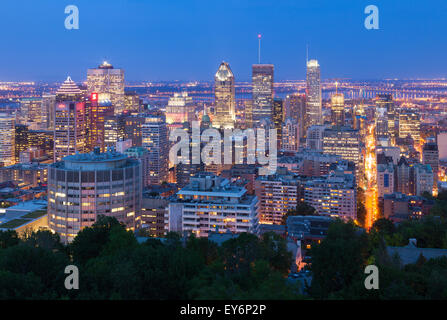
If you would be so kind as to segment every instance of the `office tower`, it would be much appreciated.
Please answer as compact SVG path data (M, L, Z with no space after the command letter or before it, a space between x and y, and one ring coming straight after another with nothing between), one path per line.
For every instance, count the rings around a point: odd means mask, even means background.
M77 153L77 152L82 153L86 150L87 138L86 111L84 98L81 91L77 85L68 77L57 91L56 96L55 121L54 136L54 161L61 161L63 157Z
M168 104L166 108L166 124L182 124L186 122L190 123L195 120L195 106L192 97L188 96L187 92L175 93L174 92L174 96L169 99Z
M253 126L258 126L261 119L266 119L272 120L273 115L274 77L274 66L271 64L254 64L252 67L252 101L253 99L252 116Z
M396 167L396 180L395 189L396 191L407 195L411 193L410 190L410 166L404 156L402 156L399 161Z
M333 127L328 129L324 130L323 135L323 153L328 154L333 154L340 155L342 159L350 161L354 163L356 168L356 177L360 178L363 171L363 165L362 146L359 135L359 131L348 127Z
M275 173L275 175L259 176L254 182L254 190L259 202L259 219L260 223L273 224L281 224L284 215L290 210L295 209L299 200L300 200L301 188L300 184L296 175L282 168Z
M124 101L125 97L124 88L124 69L116 69L110 64L105 61L96 69L88 69L87 76L87 92L89 95L93 93L104 94L110 94L110 99L114 108L114 114L116 115L121 114L124 110Z
M388 139L389 135L388 124L388 120L386 110L385 108L379 108L376 110L375 127L375 133L376 139Z
M28 126L21 124L16 124L15 127L15 153L14 151L15 158L15 162L18 163L19 161L20 152L27 150L29 146L29 141L28 137L29 131Z
M306 135L306 146L308 149L315 150L322 150L323 148L323 143L324 131L325 131L327 127L323 125L314 125L308 127Z
M378 94L376 98L376 104L377 108L381 108L385 109L386 118L388 122L387 126L389 131L389 134L391 138L395 138L398 134L398 126L396 125L397 117L393 100L392 94Z
M415 147L420 144L420 119L419 114L415 111L407 111L409 112L399 113L399 138L407 138L409 135L413 139Z
M42 110L43 114L42 121L43 125L41 127L46 130L54 130L54 122L56 99L56 95L50 94L44 94L42 97Z
M131 114L138 114L141 112L142 102L139 95L135 92L125 92L124 99L124 111L126 111L130 113Z
M29 147L37 147L43 150L45 154L51 158L52 160L54 157L54 130L30 130L28 133L28 139Z
M124 139L124 125L120 127L119 116L110 116L105 118L104 123L104 143L106 147L111 147L115 146L117 142Z
M338 94L338 93L331 96L331 119L332 125L339 126L344 126L345 124L345 120L344 99L344 95L342 94Z
M306 130L310 126L315 125L319 125L323 124L322 115L322 97L321 93L320 72L320 67L317 60L311 60L307 62L307 76L306 99L307 97L306 116L305 126Z
M378 191L377 193L379 198L384 198L382 197L386 194L390 194L394 192L394 183L395 185L394 176L395 176L394 171L394 167L392 163L389 163L385 164L378 164L377 167L377 187Z
M234 128L235 116L235 81L234 76L228 63L222 62L219 67L215 75L215 115L213 121L213 126L219 128Z
M253 109L253 100L251 99L247 99L243 101L244 107L244 119L246 127L247 128L253 128L253 119L252 115Z
M150 183L149 175L150 171L149 170L151 164L150 163L150 157L149 152L146 148L142 147L132 147L125 149L122 153L126 155L130 158L139 160L141 162L142 172L142 181L143 187L147 187ZM131 140L126 140L129 141Z
M191 178L190 184L183 188L177 193L176 198L169 203L169 231L180 232L186 234L193 233L198 237L206 237L212 232L224 232L240 233L245 232L256 233L258 222L258 200L256 196L251 195L247 195L247 190L243 187L231 184L229 180L219 177L207 172L203 172Z
M285 100L285 118L293 118L294 122L298 124L299 132L299 140L303 139L306 135L306 128L305 124L306 114L306 96L299 94L293 94L287 96Z
M357 186L355 182L355 177L351 174L346 174L342 171L335 171L326 176L315 178L304 182L304 202L315 208L316 212L320 215L335 217L346 220L355 220L357 217L357 205L356 190Z
M24 98L20 100L20 106L19 110L16 115L16 124L24 124L28 126L32 129L36 130L40 129L43 124L42 102L42 98Z
M283 100L279 98L275 98L273 101L273 109L272 120L277 133L277 141L278 139L277 149L279 150L281 149L282 137L282 130L283 124L285 120L284 113L284 105Z
M0 166L7 166L15 164L15 116L4 113L0 113Z
M417 163L410 168L410 181L411 187L410 187L412 195L421 196L425 192L431 195L433 194L433 177L434 177L432 169L430 165Z
M106 119L110 119L113 115L114 111L113 106L110 100L108 95L92 93L90 97L89 103L88 122L88 150L93 150L95 146L100 148L101 152L106 152L105 133L105 125Z
M299 145L299 128L297 123L291 118L287 118L283 125L281 130L282 132L281 137L282 139L281 150L286 151L290 151L294 152L298 151Z
M437 144L434 142L428 142L424 144L422 153L423 163L423 164L432 166L431 167L433 172L433 188L437 193L437 188L439 169L439 153Z
M100 153L99 148L95 148L93 152L85 154L78 154L65 157L62 161L50 165L48 181L48 208L49 226L52 231L58 233L64 243L71 242L78 232L84 228L92 225L99 215L104 215L114 217L120 222L124 223L127 228L134 229L135 225L135 217L140 214L142 192L141 165L138 160L130 159L125 155L114 152Z
M169 158L168 137L166 122L164 116L147 114L144 118L145 120L141 127L142 141L142 146L148 149L150 158L149 177L149 184L159 185L163 182L167 181L168 177Z

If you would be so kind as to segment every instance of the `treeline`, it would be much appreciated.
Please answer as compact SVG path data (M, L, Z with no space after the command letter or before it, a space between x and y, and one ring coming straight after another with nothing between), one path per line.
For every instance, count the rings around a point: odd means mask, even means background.
M60 243L58 235L47 231L33 232L20 237L13 231L0 232L0 299L256 299L301 299L297 285L286 281L291 264L291 254L287 250L286 241L272 232L260 238L250 234L242 234L237 238L224 242L220 246L206 239L191 237L184 243L177 234L170 233L163 242L154 238L140 244L132 232L128 231L114 218L101 216L93 226L82 230L70 245L66 246ZM68 276L64 271L67 265L76 265L79 270L79 290L67 290L64 285L64 280Z

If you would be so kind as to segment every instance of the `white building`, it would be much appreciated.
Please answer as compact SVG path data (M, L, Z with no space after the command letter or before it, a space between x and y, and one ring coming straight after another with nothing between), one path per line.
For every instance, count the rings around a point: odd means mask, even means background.
M386 194L390 194L394 192L394 167L392 163L387 163L389 164L378 164L377 167L377 181L378 193L378 197L382 197Z
M181 189L177 194L177 198L169 204L169 231L185 233L193 233L199 237L207 237L209 233L215 231L223 233L229 231L234 233L249 232L254 233L257 231L258 219L258 201L257 196L247 195L247 190L243 187L230 184L229 180L219 177L207 172L203 172L191 178L189 185Z

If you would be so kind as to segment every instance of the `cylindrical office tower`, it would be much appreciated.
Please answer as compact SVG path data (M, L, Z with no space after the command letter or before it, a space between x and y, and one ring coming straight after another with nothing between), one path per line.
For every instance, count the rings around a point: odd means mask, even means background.
M65 157L62 161L54 163L50 167L48 181L48 213L50 230L59 233L62 242L66 243L71 241L82 228L93 225L99 215L111 216L122 222L130 229L135 228L135 217L140 213L142 190L141 165L139 160L129 158L125 155L112 151L100 153L98 147L92 153L78 154Z

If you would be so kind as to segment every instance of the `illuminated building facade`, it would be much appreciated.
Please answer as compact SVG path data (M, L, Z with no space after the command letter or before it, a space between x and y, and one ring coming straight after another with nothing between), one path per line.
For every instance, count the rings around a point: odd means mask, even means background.
M149 152L150 161L149 174L149 184L153 184L158 185L165 181L167 182L168 178L169 160L168 135L166 123L164 117L159 115L151 115L149 114L145 116L145 122L141 125L142 142L142 146L146 148Z
M395 107L392 95L390 94L379 94L376 98L376 104L377 108L380 108L385 109L386 118L388 122L387 126L389 131L389 135L392 139L396 137L398 134L398 127L396 123L398 119L395 111Z
M345 120L344 99L344 95L339 93L338 93L331 96L331 119L332 125L339 126L344 126L345 124Z
M340 155L344 159L353 162L356 166L357 171L361 168L362 160L362 149L361 142L359 138L359 131L348 127L332 127L324 130L323 137L323 153Z
M20 102L20 107L19 111L16 115L16 123L20 124L24 124L35 130L40 129L44 126L44 115L42 105L42 98L23 98Z
M42 129L50 130L54 130L54 121L55 111L54 113L56 102L56 95L50 94L44 94L42 97L42 110L43 114L42 119Z
M306 94L307 98L306 115L306 120L305 124L307 129L310 125L319 125L323 124L322 111L322 99L320 77L320 66L317 60L311 60L307 62L307 81Z
M0 166L7 166L15 164L15 116L4 113L0 113Z
M138 114L141 112L142 102L139 95L135 92L125 92L124 99L124 111L126 111L130 113L131 114Z
M329 175L313 179L304 183L304 202L315 208L318 214L321 215L335 217L346 220L355 220L357 217L357 205L355 176L351 174L346 174L343 172L336 171L329 174Z
M253 126L258 127L260 120L265 119L273 120L273 103L274 89L273 85L274 81L274 66L271 64L254 64L252 67L252 98L253 102L252 113L252 118Z
M141 166L138 160L130 159L125 155L114 152L100 153L98 147L91 153L74 155L65 157L62 161L50 165L48 181L48 208L49 226L51 230L58 233L64 243L71 242L78 232L84 228L92 225L99 215L110 216L125 224L127 228L131 229L135 228L135 217L140 214L142 193Z
M87 144L87 125L85 101L82 93L78 86L69 77L61 86L57 92L56 97L55 119L54 138L54 161L61 161L63 157L74 154L78 152L81 153L85 152Z
M439 170L439 156L438 145L434 142L428 142L424 144L422 152L423 164L432 166L431 167L433 172L433 188L436 192L437 191L437 187Z
M169 203L169 231L188 233L193 233L198 237L207 237L210 232L256 233L258 222L258 200L256 196L251 195L247 195L247 190L243 187L231 184L229 180L219 177L207 172L203 172L191 178L190 184L181 189L177 194L177 199Z
M186 122L191 123L195 118L195 106L193 102L192 97L188 96L187 91L182 93L174 93L174 96L169 99L168 104L166 108L166 124L181 124Z
M295 121L291 118L287 118L283 125L282 126L282 132L281 137L282 139L281 150L286 151L298 151L299 145L299 130L298 123L294 122Z
M27 150L29 146L29 131L28 126L21 124L16 124L15 127L15 162L18 163L19 161L20 152Z
M139 160L141 162L142 174L142 179L143 187L149 186L150 182L150 172L149 167L150 169L150 158L149 153L147 149L143 147L131 147L124 150L123 149L123 154L127 155L130 158ZM126 140L129 141L131 140Z
M99 147L102 153L106 151L105 132L105 124L106 120L113 116L114 112L112 102L102 95L96 93L92 93L90 97L88 112L88 150L93 150L94 147Z
M296 176L283 168L274 175L264 176L259 176L254 182L254 187L255 193L259 201L259 217L260 223L271 224L281 224L284 215L290 210L295 209L300 197L300 185Z
M287 96L284 103L285 105L285 113L284 118L293 118L294 122L298 124L299 132L299 138L302 139L305 137L306 133L305 128L306 128L305 124L306 114L306 96L299 94L293 94Z
M110 99L114 108L114 115L120 114L123 112L125 107L124 102L125 98L124 87L124 69L116 69L110 64L105 61L98 68L94 69L88 69L87 76L87 92L89 95L93 93L104 94L110 94Z
M213 119L213 126L219 128L234 128L235 116L235 81L234 76L228 63L222 62L219 67L215 75L215 115Z
M420 145L420 117L418 113L414 111L399 113L399 138L405 138L409 136L413 139L415 146Z

